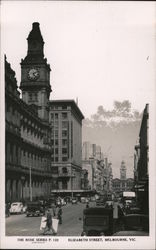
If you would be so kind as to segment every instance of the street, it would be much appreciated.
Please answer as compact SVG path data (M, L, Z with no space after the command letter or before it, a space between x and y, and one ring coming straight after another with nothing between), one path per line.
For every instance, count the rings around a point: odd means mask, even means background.
M40 227L41 217L26 217L25 213L20 215L11 215L10 217L6 218L6 236L37 236L42 235L42 230L41 232ZM68 205L62 207L63 213L62 218L63 224L62 224L58 226L58 231L57 235L60 236L80 236L82 231L83 221L78 218L82 218L83 212L84 207L85 208L86 204L83 204L80 203L76 204L66 204Z

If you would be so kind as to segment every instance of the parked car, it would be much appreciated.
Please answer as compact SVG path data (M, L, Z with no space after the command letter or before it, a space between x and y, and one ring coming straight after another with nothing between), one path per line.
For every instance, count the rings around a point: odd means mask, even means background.
M105 202L103 198L100 198L96 200L96 206L104 206L105 204Z
M83 211L83 231L81 234L81 236L100 236L104 235L109 236L113 234L113 211L112 209L108 209L101 207L90 207L92 208L88 208Z
M26 215L27 217L30 216L37 216L44 215L45 213L45 209L44 207L40 202L36 201L34 202L28 202L27 205Z
M90 200L92 201L96 201L96 199L93 195Z
M72 202L71 200L72 204L77 204L77 198L72 198Z
M149 217L148 215L138 214L128 214L123 217L123 230L121 231L119 231L113 234L113 236L149 236Z
M15 202L13 203L12 203L9 212L10 210L10 214L19 214L23 213L23 203L21 202Z
M23 208L23 213L26 213L27 209L27 205L24 205Z
M85 197L81 197L81 203L86 203L86 198Z
M128 231L132 230L149 232L149 217L148 215L140 214L127 214L129 215L125 215L123 219L124 225L125 230L130 230Z

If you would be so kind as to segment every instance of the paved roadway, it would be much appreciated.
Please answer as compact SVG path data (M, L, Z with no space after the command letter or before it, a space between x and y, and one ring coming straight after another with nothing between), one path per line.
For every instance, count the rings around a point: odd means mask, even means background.
M21 214L23 215L11 215L10 217L6 218L6 235L9 236L37 236L42 235L42 231L40 231L40 225L41 217L26 217L25 214ZM84 207L87 205L79 203L77 204L67 204L67 205L63 207L63 214L62 216L63 224L58 226L58 236L80 236L82 231L83 223L79 218L82 218L83 212Z

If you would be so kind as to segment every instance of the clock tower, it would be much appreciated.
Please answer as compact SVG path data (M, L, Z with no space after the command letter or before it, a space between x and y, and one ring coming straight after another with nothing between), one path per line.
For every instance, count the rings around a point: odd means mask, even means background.
M122 180L126 180L126 169L125 162L123 161L121 162L120 173L120 179Z
M49 117L49 98L51 90L50 81L50 72L51 70L46 58L44 58L44 42L41 33L39 25L39 23L35 22L32 25L32 29L27 39L28 43L28 47L27 54L25 58L21 60L21 81L20 88L22 91L22 97L23 101L29 105L33 105L32 104L36 106L38 111L38 115L42 120L47 121L48 121Z

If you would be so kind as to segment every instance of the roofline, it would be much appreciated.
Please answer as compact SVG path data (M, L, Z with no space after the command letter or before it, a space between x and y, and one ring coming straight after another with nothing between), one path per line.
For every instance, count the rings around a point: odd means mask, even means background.
M61 103L68 103L74 105L74 106L79 114L80 114L82 120L83 119L85 118L83 114L80 109L76 103L74 99L60 99L58 100L50 100L49 103L51 104L55 103L53 104L58 103L58 104Z

